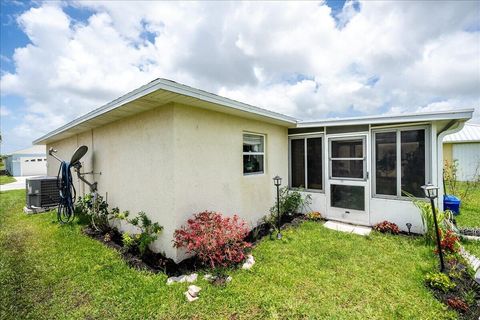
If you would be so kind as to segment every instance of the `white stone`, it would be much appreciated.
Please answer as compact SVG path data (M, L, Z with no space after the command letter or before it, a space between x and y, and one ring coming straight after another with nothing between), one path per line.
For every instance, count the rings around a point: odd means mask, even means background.
M186 281L186 276L184 275L180 275L182 276L174 277L169 277L167 280L167 285L170 285L174 283L182 283Z
M194 274L191 274L187 276L185 276L185 281L191 283L196 281L198 277L198 274L196 273L192 273Z
M186 297L188 302L192 302L200 298L198 297L192 297L187 290L185 293L184 291L184 293Z
M195 285L191 285L188 287L188 291L187 291L190 296L194 297L198 297L199 293L201 289L201 288Z
M230 276L229 275L226 279L227 284L228 283L232 281L234 279Z
M210 274L205 274L207 275L204 275L203 279L208 281L211 282L215 280L216 278L216 277Z
M198 277L198 274L196 273L192 273L194 274L187 275L183 275L176 277L169 277L167 280L167 285L170 285L174 283L182 283L187 282L191 283L196 281Z
M242 269L248 270L252 268L255 263L255 261L252 255L248 255L246 260L242 266Z

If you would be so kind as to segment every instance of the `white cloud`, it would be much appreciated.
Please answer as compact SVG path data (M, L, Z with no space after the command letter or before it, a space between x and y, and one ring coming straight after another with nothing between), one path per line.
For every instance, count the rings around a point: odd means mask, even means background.
M0 117L5 117L10 116L11 112L10 111L7 107L3 106L0 106Z
M16 129L15 134L32 139L157 77L168 78L252 104L305 119L319 119L333 111L337 113L375 114L382 111L403 112L465 106L478 108L480 104L480 32L466 32L478 23L479 2L380 2L374 1L348 2L335 21L329 7L322 2L243 2L239 3L199 2L116 2L80 1L72 5L94 11L87 22L78 22L66 14L61 4L47 2L22 14L17 21L32 43L22 48L17 48L13 57L16 67L15 72L3 74L1 80L2 94L13 94L26 98L27 110L24 120ZM33 129L29 125L32 120L40 124Z

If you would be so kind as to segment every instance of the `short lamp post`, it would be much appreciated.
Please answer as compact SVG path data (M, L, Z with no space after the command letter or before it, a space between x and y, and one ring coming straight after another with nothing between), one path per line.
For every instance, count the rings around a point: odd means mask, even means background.
M437 219L435 207L434 200L438 195L438 187L436 187L432 184L428 184L423 186L422 187L427 198L429 198L431 203L433 217L434 219L434 223L436 234L438 251L440 260L440 271L443 272L445 268L441 246L441 241L440 236Z
M281 239L282 237L282 235L280 231L281 223L280 207L279 196L279 186L280 188L282 178L277 175L273 179L275 187L276 185L277 195L277 212L278 224L278 228L277 239Z

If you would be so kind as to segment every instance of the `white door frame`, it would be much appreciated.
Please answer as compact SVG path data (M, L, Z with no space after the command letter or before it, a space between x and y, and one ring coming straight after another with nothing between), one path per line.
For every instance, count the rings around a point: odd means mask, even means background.
M369 170L371 158L369 132L353 132L355 133L334 134L326 135L325 143L326 142L325 156L324 160L326 165L325 175L326 173L325 182L326 210L328 219L357 224L362 225L370 225L370 182L369 184L370 176ZM354 138L363 139L363 157L364 161L363 165L364 175L364 179L356 178L332 178L331 175L332 170L331 165L331 140L353 139ZM339 208L331 206L331 185L361 186L364 187L364 211L352 209Z

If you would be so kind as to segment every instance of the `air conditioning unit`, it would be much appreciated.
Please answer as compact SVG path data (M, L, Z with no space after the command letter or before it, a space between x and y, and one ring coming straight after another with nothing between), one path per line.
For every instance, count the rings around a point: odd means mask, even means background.
M37 177L26 179L26 206L24 209L25 212L30 213L37 212L41 212L57 206L59 202L59 191L57 185L57 177L42 176L44 177Z

